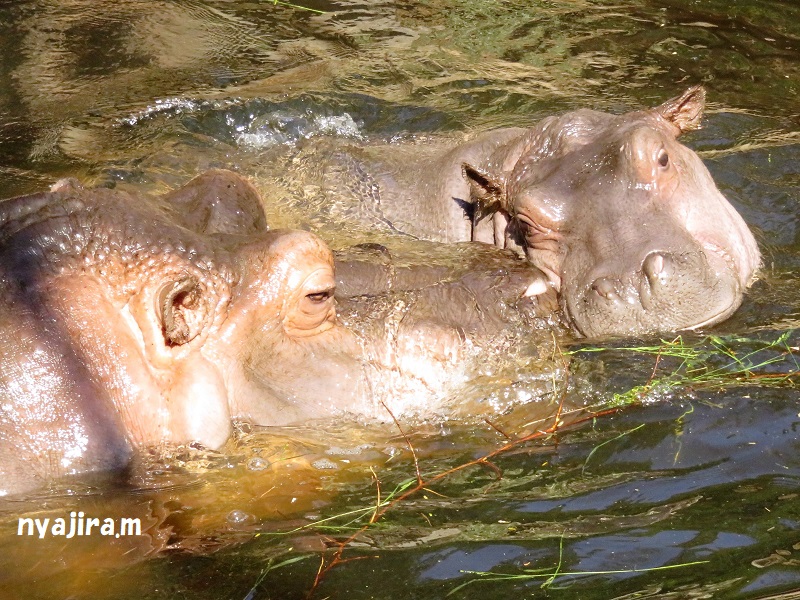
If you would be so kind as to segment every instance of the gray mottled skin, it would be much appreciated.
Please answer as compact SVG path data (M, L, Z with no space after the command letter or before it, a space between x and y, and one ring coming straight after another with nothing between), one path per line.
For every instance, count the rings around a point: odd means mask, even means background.
M361 248L341 258L344 291L372 288L374 298L343 299L343 319L336 316L334 255L316 235L297 231L268 231L260 200L250 183L230 171L211 171L158 199L109 189L85 189L71 179L59 182L50 192L10 199L0 205L0 493L15 493L33 488L52 477L124 466L135 449L154 444L197 442L216 449L228 439L234 418L272 426L306 420L348 410L377 415L382 382L390 379L398 386L388 392L397 397L408 379L412 391L442 383L437 377L461 363L460 349L469 340L498 333L527 314L510 308L542 274L524 261L497 254L484 274L451 277L437 270L404 275L402 266L387 278L360 275L379 248ZM401 302L392 302L385 293L394 289L407 291ZM374 260L374 276L383 263Z
M561 308L575 330L584 336L630 335L698 328L722 321L737 310L760 262L757 244L741 217L720 193L699 157L676 140L682 133L700 127L706 92L697 86L653 109L614 115L584 109L545 119L532 128L513 128L490 131L463 142L444 146L432 144L325 148L329 141L314 147L316 163L328 164L318 156L327 152L331 158L329 166L316 168L320 186L334 196L354 195L357 216L365 221L424 239L447 242L474 240L516 250L547 275L550 288L558 294Z

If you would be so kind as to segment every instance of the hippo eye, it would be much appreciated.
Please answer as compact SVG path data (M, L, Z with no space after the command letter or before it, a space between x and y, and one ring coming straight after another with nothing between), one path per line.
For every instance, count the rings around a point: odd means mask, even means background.
M309 286L312 290L300 296L298 304L290 311L286 321L286 330L292 337L305 337L312 336L327 330L335 324L335 303L334 299L335 285L329 282L321 290L319 285Z
M318 292L310 293L306 295L306 298L315 304L322 304L334 295L335 288L328 289Z
M287 299L284 327L286 333L295 338L314 336L336 326L336 304L334 295L336 290L336 286L332 267L328 264L311 266L311 272L301 284L293 291Z
M669 157L667 152L663 148L659 153L657 160L658 164L663 168L667 167L669 163Z

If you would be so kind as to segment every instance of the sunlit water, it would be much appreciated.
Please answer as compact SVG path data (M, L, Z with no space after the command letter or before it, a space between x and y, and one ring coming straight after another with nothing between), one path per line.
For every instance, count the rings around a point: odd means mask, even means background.
M67 174L94 183L163 192L211 166L234 168L253 178L266 198L271 226L311 228L336 247L390 238L390 232L366 232L346 225L317 190L302 186L291 173L308 140L335 139L352 142L448 139L493 127L531 124L546 115L584 106L617 112L656 104L697 82L707 85L710 103L704 128L687 139L757 235L765 259L763 273L738 314L715 329L741 357L789 332L783 350L798 346L800 242L798 220L800 145L800 8L785 2L598 1L512 2L307 2L317 13L266 2L19 2L0 6L0 198L40 190ZM655 387L634 407L506 452L487 466L460 470L392 508L342 556L361 559L338 565L324 576L316 598L439 598L485 571L515 575L543 573L543 578L479 581L455 592L453 597L657 598L791 598L800 585L800 398L795 387L770 388L756 383L724 390ZM407 441L391 423L338 422L274 431L243 431L218 454L188 448L140 457L126 479L100 477L59 484L37 496L0 504L0 593L13 598L302 598L313 585L321 549L367 522L376 503L416 473ZM403 425L429 478L551 424L537 420L563 396L571 405L596 405L672 372L681 362L620 350L600 354L584 352L549 370L523 349L508 360L495 355L461 391L475 414ZM96 517L141 517L145 535L128 538L18 538L17 517L66 518L72 510ZM778 358L758 373L797 371L793 356L769 350L755 359ZM689 336L689 344L711 348L700 336Z

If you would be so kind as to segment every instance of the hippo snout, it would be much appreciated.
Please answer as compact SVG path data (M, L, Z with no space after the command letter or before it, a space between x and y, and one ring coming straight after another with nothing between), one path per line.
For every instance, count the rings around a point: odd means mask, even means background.
M617 303L626 302L632 304L636 302L640 303L643 309L648 310L652 308L653 297L664 292L669 285L671 280L675 278L676 259L672 253L660 251L648 253L642 262L639 286L626 286L621 278L603 276L594 280L590 287L595 294L609 303ZM627 291L626 287L631 287Z
M585 286L567 286L564 299L565 308L578 332L585 336L618 335L620 330L629 327L639 333L648 333L692 329L717 323L726 318L736 310L741 302L743 288L735 272L725 266L722 261L711 261L701 248L684 251L657 250L647 253L641 261L615 273L587 277L591 281Z

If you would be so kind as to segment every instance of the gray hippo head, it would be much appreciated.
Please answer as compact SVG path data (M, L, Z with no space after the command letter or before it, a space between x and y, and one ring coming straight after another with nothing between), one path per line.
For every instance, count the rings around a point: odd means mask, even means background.
M487 163L501 165L495 172L464 165L464 174L470 181L481 212L494 212L495 228L501 223L500 245L519 245L531 262L547 274L551 286L559 293L561 307L569 323L583 336L642 334L712 326L730 316L740 305L744 291L752 282L760 260L756 242L741 217L718 190L700 158L676 139L683 133L699 127L706 95L702 87L694 87L653 109L616 116L584 109L545 119L513 144L513 150Z

